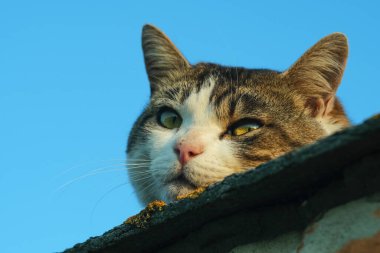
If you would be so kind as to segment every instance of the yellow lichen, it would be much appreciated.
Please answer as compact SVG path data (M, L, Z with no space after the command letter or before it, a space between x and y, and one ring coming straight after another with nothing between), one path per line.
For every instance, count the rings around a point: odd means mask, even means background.
M166 205L167 204L163 201L159 200L154 200L156 201L151 202L147 205L145 209L144 209L138 214L130 217L124 222L127 224L134 225L135 227L142 228L146 228L150 219L151 218L153 213L160 211L162 211Z
M175 198L178 200L187 199L187 198L192 199L198 198L201 193L205 191L206 188L202 187L200 187L195 190L191 192L184 194L179 195Z

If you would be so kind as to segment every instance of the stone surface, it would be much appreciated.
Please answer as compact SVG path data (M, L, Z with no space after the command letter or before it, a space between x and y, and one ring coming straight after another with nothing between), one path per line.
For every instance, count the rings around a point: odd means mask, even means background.
M205 190L198 198L181 200L165 207L163 211L152 213L149 222L142 228L127 224L123 224L107 232L101 236L92 238L64 252L228 252L242 245L275 241L283 243L287 234L300 232L329 210L344 204L380 191L380 119L375 117L357 126L345 130L311 145L292 152L245 173L233 175Z
M372 237L380 232L380 218L374 214L380 209L380 194L377 195L360 199L361 200L351 202L328 211L320 220L310 225L314 227L313 231L306 233L302 243L304 247L298 251L301 253L327 252L337 252L353 240ZM378 244L380 245L380 240L377 240Z
M287 253L295 253L299 245L302 240L302 234L299 232L291 232L277 237L270 240L266 240L260 241L254 243L238 246L229 253L272 253L276 252Z
M380 248L380 217L378 213L380 209L380 193L375 195L356 200L332 209L327 212L316 221L311 223L304 231L291 232L277 237L270 240L265 240L236 247L229 253L271 253L275 252L288 253L324 253L347 252L361 252L369 252L376 253L375 249L376 245ZM369 241L368 242L368 238L373 238Z

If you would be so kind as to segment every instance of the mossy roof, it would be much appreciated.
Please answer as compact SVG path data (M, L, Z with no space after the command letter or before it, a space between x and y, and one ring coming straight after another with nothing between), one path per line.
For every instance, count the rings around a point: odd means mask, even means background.
M254 170L230 176L221 182L209 187L196 198L183 199L173 204L154 206L141 227L132 222L122 224L99 236L78 244L63 252L154 252L172 247L173 244L184 245L180 252L195 252L199 251L210 252L217 249L227 250L239 244L248 242L255 234L258 239L305 227L312 220L323 212L333 207L364 196L380 191L380 117L376 116L359 125L351 127L319 141L314 144L301 148L260 166ZM244 235L245 231L250 231L250 238ZM191 242L186 242L187 238L193 238ZM235 238L226 241L222 238ZM207 227L207 233L201 230ZM195 241L194 233L198 236ZM227 232L223 228L228 227Z

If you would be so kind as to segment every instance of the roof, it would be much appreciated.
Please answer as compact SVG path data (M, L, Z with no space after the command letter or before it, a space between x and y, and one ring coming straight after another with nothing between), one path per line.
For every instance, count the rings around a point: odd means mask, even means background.
M183 200L162 207L158 207L151 212L147 209L143 214L146 219L143 225L123 223L100 236L91 238L68 249L64 252L155 252L160 250L164 252L227 252L236 246L256 240L270 238L283 233L304 228L320 214L339 205L380 191L380 121L380 116L376 116L361 124L344 130L310 145L296 150L247 172L231 175L221 182L211 186L196 198Z

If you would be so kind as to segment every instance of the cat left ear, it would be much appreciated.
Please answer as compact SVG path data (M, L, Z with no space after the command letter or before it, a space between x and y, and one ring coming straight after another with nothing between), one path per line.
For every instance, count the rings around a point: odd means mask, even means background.
M334 33L323 38L312 47L301 57L286 71L282 73L282 77L288 80L289 85L302 94L306 99L305 104L311 111L312 116L317 117L322 117L328 114L334 108L336 91L341 81L345 67L348 54L348 45L346 36L341 33Z
M164 79L168 78L173 72L181 70L190 67L189 63L186 59L170 40L164 33L157 28L151 25L144 25L142 33L142 46L143 50L146 69L149 79L151 87L151 95L157 89L158 85L164 85Z

